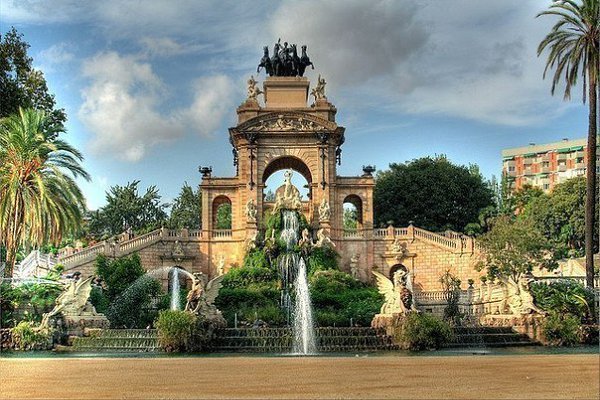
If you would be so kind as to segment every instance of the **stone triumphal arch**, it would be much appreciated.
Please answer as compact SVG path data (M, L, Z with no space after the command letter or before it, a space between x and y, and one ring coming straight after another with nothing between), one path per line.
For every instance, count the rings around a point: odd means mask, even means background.
M364 281L372 280L371 270L377 270L386 276L399 264L408 270L415 290L439 290L439 277L448 269L465 282L480 275L473 267L477 259L477 249L472 239L453 232L433 233L414 226L378 228L373 227L373 209L374 167L364 166L357 176L338 176L337 169L342 160L342 149L345 139L345 128L336 123L337 108L325 96L325 80L320 77L311 91L311 82L304 76L272 76L265 79L261 91L252 77L248 82L248 97L237 109L238 123L228 131L236 174L232 177L213 176L211 167L201 167L202 215L202 230L175 230L160 229L141 236L114 241L107 241L71 254L64 255L59 260L68 271L79 270L93 272L93 260L100 252L114 258L138 251L147 270L177 265L191 272L202 272L212 278L242 264L247 248L259 236L265 214L274 208L273 200L265 197L266 180L278 171L291 170L306 180L308 195L301 200L301 209L315 232L321 228L331 238L340 257L340 265L343 270ZM356 209L357 227L344 230L343 206L346 202ZM223 226L218 225L217 213L222 206L231 209L231 222Z

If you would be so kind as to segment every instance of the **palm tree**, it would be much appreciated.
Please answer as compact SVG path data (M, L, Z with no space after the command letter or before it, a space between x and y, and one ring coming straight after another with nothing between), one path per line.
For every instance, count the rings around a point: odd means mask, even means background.
M537 15L550 15L558 18L550 33L543 39L538 48L538 57L548 47L549 53L544 74L544 78L549 69L554 69L551 93L553 94L558 84L563 82L565 86L564 98L569 100L572 88L576 85L579 74L583 79L583 102L586 103L586 85L589 99L589 125L587 147L586 177L585 232L586 280L587 287L593 287L594 268L593 261L596 194L597 104L598 79L600 67L600 0L582 0L580 4L573 0L556 0L547 10Z
M79 226L84 208L84 198L74 179L80 176L89 180L89 176L79 163L84 159L80 152L62 140L51 139L55 134L48 122L48 116L43 112L32 109L19 109L19 113L0 120L0 244L6 248L6 276L11 277L19 246L28 245L36 246L49 242L58 243L65 234L72 232Z

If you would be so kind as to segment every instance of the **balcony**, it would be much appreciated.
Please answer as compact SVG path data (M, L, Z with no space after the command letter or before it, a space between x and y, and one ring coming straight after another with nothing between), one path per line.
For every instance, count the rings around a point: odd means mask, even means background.
M563 172L567 171L567 165L565 164L560 164L562 165L558 165L558 170L559 172Z
M575 163L574 168L577 169L585 169L586 167L585 163L583 162L577 162L579 163Z
M535 159L530 157L527 157L523 158L523 164L526 165L531 165L534 161Z
M540 172L543 173L550 173L551 171L550 167L548 166L543 166L542 168L541 166Z
M228 229L220 229L216 230L213 230L212 233L212 237L215 238L219 238L224 239L224 238L228 239L232 237L232 230Z
M569 153L559 153L557 156L557 160L567 160L569 157Z
M577 158L581 158L585 157L585 152L583 151L577 151L576 153L575 151L575 156L573 157Z
M530 176L535 175L535 174L531 168L526 168L524 171L524 175L526 176Z

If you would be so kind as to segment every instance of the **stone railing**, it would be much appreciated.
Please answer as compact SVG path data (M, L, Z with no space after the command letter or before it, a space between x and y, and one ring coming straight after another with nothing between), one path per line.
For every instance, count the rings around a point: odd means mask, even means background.
M459 245L460 240L448 238L442 235L435 233L419 228L414 227L414 236L417 238L422 239L431 243L435 244L452 249L456 249L460 248Z
M364 238L364 231L360 229L343 229L342 234L343 238L347 238L350 239L355 238L359 239L360 238Z
M181 239L186 239L199 240L202 236L202 231L198 230L188 230L184 229L180 231L168 229L160 228L139 236L134 237L128 240L118 242L113 238L106 240L95 245L81 250L71 254L59 257L57 262L64 265L67 270L88 262L93 260L98 254L107 254L117 257L127 255L146 247L161 240L166 240L173 241Z
M35 276L39 276L38 269L49 270L56 265L56 258L49 254L44 254L37 250L33 250L15 267L14 276L18 278L25 278Z
M128 253L136 250L146 245L154 242L159 239L162 235L164 230L158 229L142 235L135 237L129 240L116 244L117 250L120 253Z
M93 246L85 248L81 250L71 254L64 256L58 257L58 262L66 267L76 264L80 264L94 258L99 254L106 253L110 251L110 246L108 242L104 241Z
M232 230L230 229L216 229L212 231L212 237L214 238L223 239L227 239L232 237Z

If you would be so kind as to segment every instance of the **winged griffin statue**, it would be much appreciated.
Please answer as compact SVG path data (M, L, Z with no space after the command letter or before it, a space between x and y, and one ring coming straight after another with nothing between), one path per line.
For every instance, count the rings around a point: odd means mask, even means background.
M89 299L92 288L91 284L94 277L90 277L86 279L76 280L71 280L55 301L55 307L49 312L44 314L40 327L48 327L51 318L59 314L66 316L94 316L99 315L96 311L94 307L89 301Z
M390 315L393 314L405 314L410 311L417 311L412 302L412 293L407 287L406 281L408 272L402 269L398 269L393 276L393 282L382 274L376 271L372 271L376 279L378 290L384 297L385 301L380 310L380 314Z
M205 285L201 276L196 276L193 282L192 287L187 296L187 301L185 311L191 312L197 315L200 315L208 319L218 319L224 321L220 311L216 307L214 304L216 298L222 285L222 281L226 275L220 275L211 280Z

